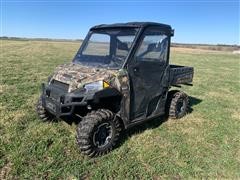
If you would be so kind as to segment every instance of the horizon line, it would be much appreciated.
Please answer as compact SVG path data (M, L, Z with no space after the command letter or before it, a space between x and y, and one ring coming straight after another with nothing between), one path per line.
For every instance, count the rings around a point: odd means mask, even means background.
M17 39L22 40L26 39L27 40L44 40L61 41L82 41L85 39L71 38L57 38L41 37L26 37L10 36L0 36L0 38L1 40L6 39L12 40ZM218 46L235 46L240 47L240 43L238 44L234 44L218 43L199 43L177 42L172 41L171 43L178 44L195 45L200 45L205 46L203 45Z

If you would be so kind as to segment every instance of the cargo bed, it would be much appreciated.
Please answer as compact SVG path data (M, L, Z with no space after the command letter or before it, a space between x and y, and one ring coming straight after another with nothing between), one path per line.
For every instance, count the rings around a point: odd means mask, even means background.
M194 68L192 67L176 65L170 65L170 85L187 84L191 84L193 80Z

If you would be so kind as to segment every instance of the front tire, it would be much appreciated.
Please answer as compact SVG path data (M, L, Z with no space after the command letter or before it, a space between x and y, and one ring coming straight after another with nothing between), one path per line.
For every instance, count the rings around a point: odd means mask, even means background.
M172 95L170 101L169 113L169 117L173 119L179 119L186 115L189 109L189 99L186 93L179 91L178 91L173 94Z
M119 118L113 114L110 110L105 109L101 109L99 110L90 112L90 113L86 115L78 125L77 130L77 142L82 153L90 157L95 157L100 156L106 154L111 151L116 144L119 139L119 138L121 131L121 125L119 121Z
M54 120L54 116L51 114L43 107L42 103L42 99L41 96L38 100L36 107L36 111L41 120L45 122L46 121L52 121Z

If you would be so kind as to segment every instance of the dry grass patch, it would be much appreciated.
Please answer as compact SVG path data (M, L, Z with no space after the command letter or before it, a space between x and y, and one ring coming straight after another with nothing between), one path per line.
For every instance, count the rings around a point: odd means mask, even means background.
M220 54L224 54L228 53L230 54L233 52L228 52L216 50L201 49L193 48L188 48L178 47L174 47L170 50L173 52L178 53L185 53L196 54L200 54L207 53L214 54L218 53Z
M5 165L1 168L0 169L0 179L3 180L11 179L12 177L10 174L10 172L12 168L12 163L11 162L7 162L6 165Z

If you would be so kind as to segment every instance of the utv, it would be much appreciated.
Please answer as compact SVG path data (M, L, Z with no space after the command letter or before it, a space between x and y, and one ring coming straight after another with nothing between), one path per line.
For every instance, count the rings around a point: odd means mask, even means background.
M187 113L188 107L188 96L183 92L177 90L169 91L172 86L181 87L180 84L191 85L193 78L193 67L180 66L176 65L169 65L170 44L170 40L174 33L173 29L168 25L149 22L132 22L107 25L104 24L92 27L89 32L71 63L58 66L53 74L49 78L47 83L42 85L42 94L37 105L37 112L41 119L45 121L55 118L79 118L79 123L77 129L77 142L82 153L91 157L102 155L110 152L118 140L122 130L127 129L145 121L155 118L166 113L171 118L181 118Z

